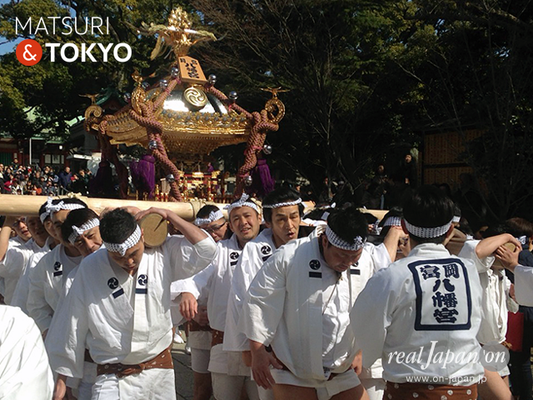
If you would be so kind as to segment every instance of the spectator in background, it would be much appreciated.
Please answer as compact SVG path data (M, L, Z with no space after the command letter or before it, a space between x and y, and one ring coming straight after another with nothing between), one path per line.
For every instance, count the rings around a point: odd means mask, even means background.
M4 193L9 194L11 193L11 189L13 176L10 174L6 174L6 178L4 180Z
M414 189L417 187L417 170L416 161L412 158L411 154L406 154L403 162L400 168L402 175L404 179L404 183Z
M70 190L75 193L80 193L85 196L87 195L87 186L85 181L82 176L78 175L79 174L74 174L72 177L72 181L70 185ZM80 173L84 172L80 169Z
M39 184L41 177L41 172L38 170L31 173L30 178L31 183L35 185Z
M68 189L70 186L72 175L70 171L70 167L66 166L63 171L60 172L58 176L59 178L58 182L60 187L66 189Z
M46 196L57 196L58 194L58 188L57 183L54 183L52 179L53 178L49 178L46 187L44 191Z
M19 180L16 178L15 177L12 181L11 188L10 186L11 192L11 193L16 194L23 194L23 189L21 185Z
M319 195L318 201L320 205L327 204L329 205L333 197L333 194L331 186L329 183L329 178L325 176L323 183L321 191Z

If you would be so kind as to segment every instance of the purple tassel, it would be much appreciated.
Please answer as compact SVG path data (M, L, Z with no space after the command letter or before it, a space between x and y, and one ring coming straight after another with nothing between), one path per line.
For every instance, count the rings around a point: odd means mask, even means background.
M272 178L266 159L258 159L257 164L252 173L252 178L253 180L250 189L251 192L256 194L257 196L261 198L265 196L269 193L274 190L275 184L275 180Z
M147 193L149 199L153 199L155 187L155 158L150 155L144 155L139 161L130 163L130 170L132 178L132 181L140 195L142 201L144 193Z

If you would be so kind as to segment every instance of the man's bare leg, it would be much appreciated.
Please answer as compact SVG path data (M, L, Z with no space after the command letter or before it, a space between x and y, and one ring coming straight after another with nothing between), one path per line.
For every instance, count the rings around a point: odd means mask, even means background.
M275 400L303 400L301 399L310 400L318 400L315 388L304 387L291 385L281 384L276 384L272 387L274 394Z
M331 400L369 400L368 394L362 384L360 384L360 385L356 387L342 392L335 395L331 397Z
M193 400L208 400L211 398L212 392L211 373L202 374L204 373L193 372L193 383L194 381L193 387L194 389Z
M507 383L507 386L504 381L497 372L485 370L485 374L486 382L482 383L478 385L478 392L481 399L486 400L512 400L513 398Z
M276 400L299 400L303 399L310 400L318 400L317 394L314 388L296 386L292 385L277 384L273 386L274 396ZM363 386L360 385L356 387L337 394L330 398L332 400L369 400L367 393Z

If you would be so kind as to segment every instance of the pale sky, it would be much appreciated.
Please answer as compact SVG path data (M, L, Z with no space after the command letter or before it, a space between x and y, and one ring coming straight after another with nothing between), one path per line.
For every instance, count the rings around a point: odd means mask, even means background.
M0 45L0 55L4 54L8 52L14 51L14 47L15 48L17 43L18 43L23 40L21 39L15 42L11 42L6 44ZM0 0L0 5L6 4L10 2L7 0ZM0 36L0 43L3 43L6 39Z

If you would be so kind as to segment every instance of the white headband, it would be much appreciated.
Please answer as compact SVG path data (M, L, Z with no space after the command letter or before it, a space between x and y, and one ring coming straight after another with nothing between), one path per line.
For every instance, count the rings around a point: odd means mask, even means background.
M353 243L350 243L344 240L337 236L329 226L327 226L325 233L328 240L332 245L343 250L355 251L359 250L363 247L366 242L366 237L364 240L361 236L357 236L353 239Z
M382 227L379 226L379 220L377 220L372 226L370 230L371 234L376 235L380 235L381 231L382 231Z
M139 241L141 237L141 230L138 224L135 230L123 243L112 243L104 242L105 247L108 251L113 252L117 252L124 256L127 250L136 245Z
M408 232L413 235L420 238L435 238L444 235L449 229L451 225L451 221L443 226L433 227L418 227L411 224L406 220L404 219L405 226Z
M268 205L263 204L262 206L263 208L272 209L283 207L287 206L298 205L302 203L302 199L300 198L297 199L297 200L290 202L285 202Z
M383 227L390 226L401 226L401 217L392 216L392 217L387 218L387 219L384 224Z
M238 208L245 206L249 207L253 209L259 214L261 214L260 210L259 209L256 204L250 201L247 201L250 197L245 193L244 192L239 200L224 207L225 211L226 209L229 215L233 209Z
M42 224L43 222L44 224L45 219L50 216L50 208L52 205L53 200L52 197L48 197L47 200L47 202L45 206L45 211L39 216Z
M69 237L68 239L71 244L75 244L74 243L78 237L84 234L87 230L91 229L100 225L100 223L99 219L95 218L92 219L86 222L79 227L78 227L74 225L72 227L72 233Z
M452 218L452 222L455 223L459 223L461 218L460 216L455 216Z
M206 218L196 218L194 221L194 225L199 226L208 224L218 220L224 218L224 217L223 213L219 210L215 211L210 212L208 217Z
M516 238L523 246L527 244L528 242L528 237L524 235L525 236L518 237Z
M44 221L49 217L50 213L49 211L45 210L44 212L39 215L39 217L41 221L41 223L45 224L44 223Z
M50 216L51 215L56 212L63 210L68 210L72 211L73 210L86 208L85 206L77 203L64 203L64 201L60 201L60 202L56 204L52 204L53 200L50 196L47 200L46 209Z

